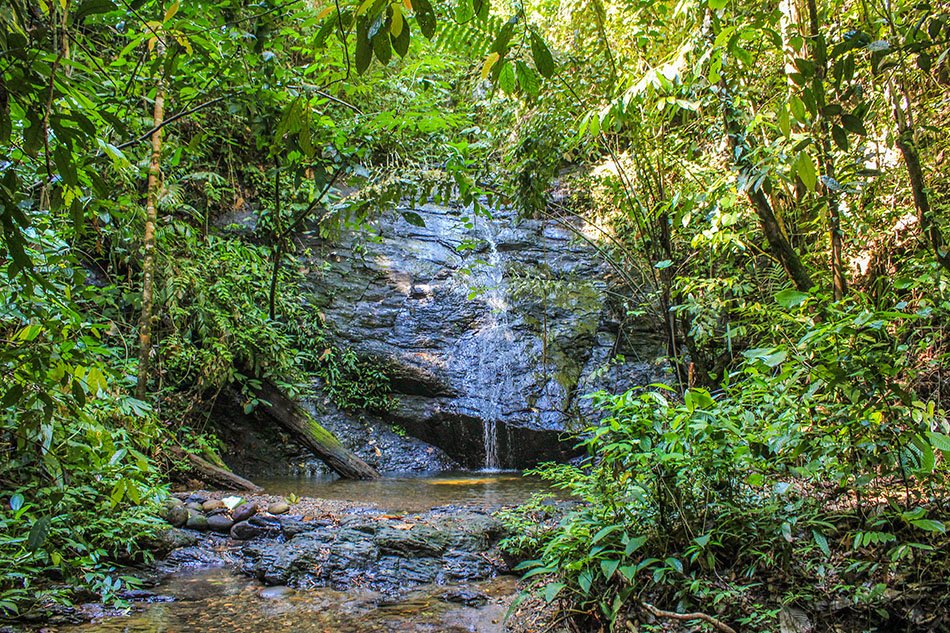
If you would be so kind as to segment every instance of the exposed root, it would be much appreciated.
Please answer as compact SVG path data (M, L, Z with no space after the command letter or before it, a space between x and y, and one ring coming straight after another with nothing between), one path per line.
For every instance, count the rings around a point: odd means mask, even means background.
M655 617L678 620L701 620L709 624L723 633L737 633L732 627L709 615L698 612L681 614L674 612L659 609L652 605L644 602L642 605L645 610Z

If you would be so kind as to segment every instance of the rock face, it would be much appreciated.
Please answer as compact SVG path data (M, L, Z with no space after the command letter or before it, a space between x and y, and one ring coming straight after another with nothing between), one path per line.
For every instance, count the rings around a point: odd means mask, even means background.
M493 221L469 218L463 210L429 206L384 214L378 221L378 239L350 235L333 240L303 239L310 255L304 260L310 301L324 316L337 342L380 362L392 377L399 406L384 419L365 415L361 423L315 403L317 418L346 442L352 433L354 448L362 457L368 451L366 427L383 428L391 423L437 447L465 467L523 467L543 461L570 458L572 441L562 438L563 431L583 427L592 413L583 395L601 388L618 389L663 378L654 360L663 353L661 337L620 332L607 297L606 270L594 248L563 226L541 220L519 220L511 213L497 212ZM629 360L604 373L604 365L620 353Z

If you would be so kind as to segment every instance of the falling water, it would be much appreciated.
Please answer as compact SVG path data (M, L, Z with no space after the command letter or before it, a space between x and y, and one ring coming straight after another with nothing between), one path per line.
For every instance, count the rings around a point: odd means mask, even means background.
M483 422L484 470L499 470L502 466L499 450L498 436L501 414L502 395L511 381L511 355L510 346L513 338L509 322L509 310L503 280L503 268L494 238L489 225L485 231L484 237L489 247L487 259L476 278L481 285L479 298L488 307L484 323L476 334L478 360L473 385L480 400L478 413Z

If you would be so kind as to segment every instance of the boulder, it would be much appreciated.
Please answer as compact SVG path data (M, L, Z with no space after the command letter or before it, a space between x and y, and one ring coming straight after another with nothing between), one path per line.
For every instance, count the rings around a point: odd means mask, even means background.
M180 527L186 524L189 517L189 511L181 505L177 505L168 508L165 513L166 520L174 527Z
M246 502L234 508L232 512L232 516L235 523L241 522L247 520L256 514L258 510L258 506L256 502Z
M235 521L225 513L220 513L207 517L207 527L214 532L229 533Z
M209 526L207 517L203 514L192 510L189 513L184 527L195 530L207 530Z

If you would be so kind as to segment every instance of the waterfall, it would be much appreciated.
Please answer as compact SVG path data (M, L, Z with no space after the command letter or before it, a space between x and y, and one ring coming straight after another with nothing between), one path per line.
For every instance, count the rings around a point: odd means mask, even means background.
M503 464L499 451L498 435L501 424L503 395L512 378L511 355L512 333L509 321L509 309L503 277L503 268L490 223L487 226L483 236L488 245L487 259L473 274L479 292L478 299L487 307L485 319L475 334L477 361L472 378L472 386L479 399L477 412L483 423L484 460L483 465L485 470L500 470Z

